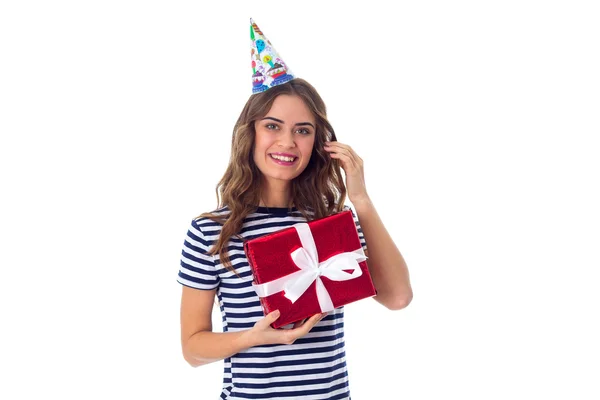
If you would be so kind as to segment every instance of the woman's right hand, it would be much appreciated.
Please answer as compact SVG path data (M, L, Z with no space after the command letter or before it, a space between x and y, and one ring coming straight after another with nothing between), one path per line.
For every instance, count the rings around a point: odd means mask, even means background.
M299 338L304 336L322 319L328 314L326 313L320 313L302 321L297 321L291 329L282 329L284 328L273 329L270 325L280 317L278 309L270 313L259 321L255 323L254 327L250 329L250 333L253 339L254 345L277 344L292 344Z

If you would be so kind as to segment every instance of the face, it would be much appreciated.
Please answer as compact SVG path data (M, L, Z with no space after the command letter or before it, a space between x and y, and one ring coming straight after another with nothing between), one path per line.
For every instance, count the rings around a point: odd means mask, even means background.
M280 181L290 181L301 174L309 163L315 140L316 130L316 124L315 119L310 110L298 96L293 95L279 95L274 101L271 108L263 118L255 121L255 142L254 161L267 180L273 183ZM276 160L272 156L286 157L286 159ZM287 161L290 157L295 159L291 162Z

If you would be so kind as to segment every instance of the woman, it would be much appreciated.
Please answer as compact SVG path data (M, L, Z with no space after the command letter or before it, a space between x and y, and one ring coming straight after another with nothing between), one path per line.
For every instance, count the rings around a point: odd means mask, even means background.
M277 310L264 317L259 299L252 287L252 274L243 250L243 241L304 222L324 217L350 208L342 204L346 193L364 220L363 229L353 211L362 246L369 259L368 264L378 295L373 298L392 310L407 306L412 296L406 264L384 227L367 195L361 160L350 147L337 141L333 129L327 120L325 105L318 93L308 82L295 77L252 94L234 127L230 163L217 188L218 209L194 218L185 239L178 279L183 286L181 306L181 339L184 359L194 367L224 359L224 375L221 399L232 397L350 399L344 344L344 306L323 315L319 314L276 330L269 325L279 317ZM223 333L212 332L211 315L215 294L218 298L223 322ZM342 179L340 165L345 170L347 190ZM367 253L366 237L373 246L371 254Z

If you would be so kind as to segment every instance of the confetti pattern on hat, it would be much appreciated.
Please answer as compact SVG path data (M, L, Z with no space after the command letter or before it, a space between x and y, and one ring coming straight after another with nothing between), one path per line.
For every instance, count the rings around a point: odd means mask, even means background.
M252 78L252 94L263 92L274 86L282 84L291 80L295 77L279 55L269 40L264 35L254 21L250 18L251 57L251 64L253 73Z

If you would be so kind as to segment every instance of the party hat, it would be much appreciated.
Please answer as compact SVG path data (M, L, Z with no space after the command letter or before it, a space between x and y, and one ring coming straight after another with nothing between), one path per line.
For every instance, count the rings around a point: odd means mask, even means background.
M262 92L274 86L282 84L291 80L295 77L279 55L271 43L266 37L253 20L250 17L251 58L251 63L253 72L252 79L252 92L253 94Z

